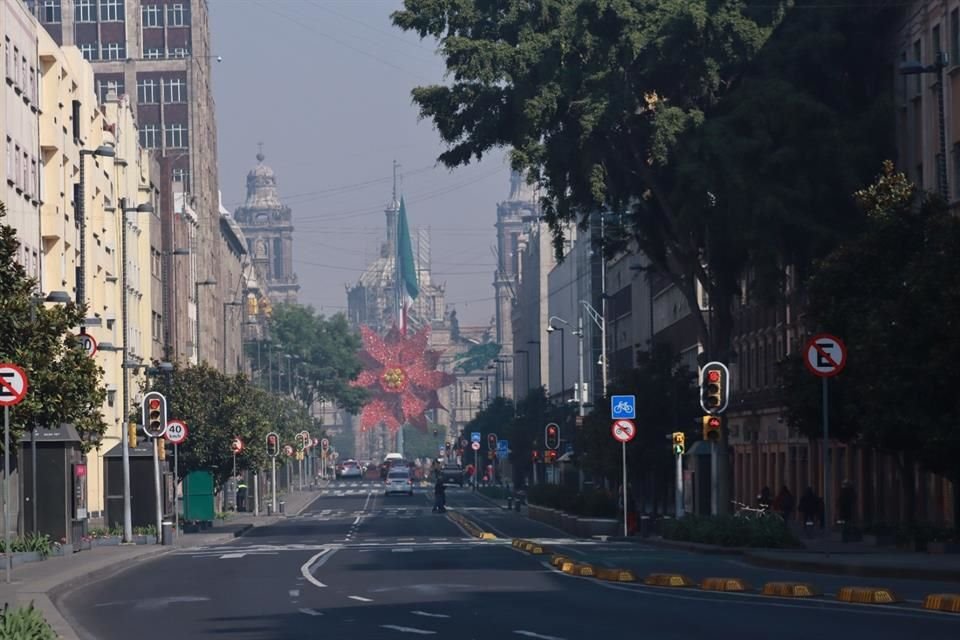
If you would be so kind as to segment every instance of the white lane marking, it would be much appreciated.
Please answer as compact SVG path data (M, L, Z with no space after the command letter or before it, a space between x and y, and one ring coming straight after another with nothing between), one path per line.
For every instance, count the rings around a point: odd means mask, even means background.
M367 497L363 506L363 510L366 511L368 507L370 500L373 495L373 493L372 492L368 492Z
M348 596L348 598L356 601L365 602L373 602L373 600L372 599L359 596L355 596L351 595L353 596Z
M361 520L361 516L358 515L354 521L353 524L353 526L355 526L359 524Z
M289 590L289 595L294 598L299 597L301 591L297 590Z
M312 616L322 616L323 613L314 609L310 608L300 608L299 612Z
M434 635L437 633L434 631L421 629L409 627L400 626L396 625L381 625L382 628L394 630L403 633L411 633L423 635Z
M565 640L559 637L540 634L534 632L523 630L514 630L513 633L515 634L538 639L543 640Z
M415 551L411 548L395 548L390 550L392 551L390 552L411 552Z
M233 559L245 557L246 553L226 553L228 554L219 555L220 559Z
M411 611L411 614L416 615L427 617L436 618L450 618L451 616L445 614L441 614L431 613L417 610L415 611Z
M312 572L312 568L319 568L337 551L336 547L332 549L324 549L310 558L301 568L301 574L305 579L316 587L323 588L327 586L316 578Z

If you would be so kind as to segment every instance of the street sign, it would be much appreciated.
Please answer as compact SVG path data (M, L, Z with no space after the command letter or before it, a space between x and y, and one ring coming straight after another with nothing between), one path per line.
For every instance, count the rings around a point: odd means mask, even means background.
M565 454L572 454L574 451L573 443L568 442L565 446Z
M613 422L612 429L613 437L619 442L626 443L632 440L636 434L636 428L633 422L629 420L617 420Z
M287 444L288 445L284 445L283 450L284 450L284 454L289 457L293 455L294 453L294 449L291 445Z
M498 439L496 434L490 433L488 436L488 450L496 450L497 446Z
M88 334L83 333L75 336L77 339L81 348L85 351L88 356L93 357L97 352L98 348L98 344L94 337Z
M231 451L235 454L239 454L243 451L244 445L241 439L238 437L234 438L231 444Z
M164 437L170 442L175 445L178 445L187 439L188 432L187 425L183 421L177 420L170 420L167 424L167 428Z
M474 451L478 451L480 448L480 442L478 441L476 441L472 443L471 447Z
M471 435L471 442L475 443L479 443L481 440L481 433L479 432L472 432Z
M636 418L636 400L635 395L615 395L611 397L611 417L616 420L619 419L632 420Z
M497 451L509 451L509 441L506 439L499 439L497 442Z
M809 371L820 378L832 377L840 373L846 365L846 358L847 354L845 344L838 338L829 334L819 334L808 340L805 351L805 363Z
M329 441L327 438L323 438L320 442L321 449L326 452L329 448Z
M11 363L4 363L0 365L0 405L5 407L19 404L24 398L27 392L29 386L27 376L23 369L16 365Z
M313 437L311 446L314 447L318 446L320 444L320 440L316 438L314 438Z

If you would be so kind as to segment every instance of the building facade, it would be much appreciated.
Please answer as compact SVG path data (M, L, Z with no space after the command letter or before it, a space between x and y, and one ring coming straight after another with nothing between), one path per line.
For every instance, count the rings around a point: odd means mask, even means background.
M211 62L209 26L207 0L30 0L27 4L58 45L76 46L94 67L96 95L102 102L110 92L128 96L139 128L140 145L155 154L161 166L161 192L178 191L196 215L194 256L192 260L201 281L220 282L221 250L225 250L220 231L214 104L211 88ZM207 287L199 301L191 299L195 281L185 283L173 276L167 282L167 301L190 299L199 309L203 327L204 358L215 364L222 362L222 315L226 289L219 285ZM181 268L173 252L186 247L175 246L174 219L163 219L161 267L171 275ZM164 345L172 357L197 351L194 334L167 326L165 333L169 340L180 340L184 343ZM178 215L168 208L161 218Z
M280 200L275 172L264 163L265 157L261 150L256 156L258 164L248 173L246 180L246 199L244 205L236 210L233 217L244 234L247 244L247 251L257 271L263 278L261 285L265 287L268 296L273 303L296 303L300 288L293 266L293 234L294 228L291 209Z
M226 279L230 294L223 303L223 346L221 350L223 357L221 368L225 373L247 373L248 369L243 354L244 326L247 302L247 282L248 244L243 232L226 208L220 204L221 232L224 244L227 249L221 269Z

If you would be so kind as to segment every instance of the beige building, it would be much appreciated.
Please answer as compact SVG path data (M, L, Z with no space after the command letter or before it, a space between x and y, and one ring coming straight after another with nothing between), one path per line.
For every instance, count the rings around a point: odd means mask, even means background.
M3 222L16 228L21 244L19 260L25 267L29 276L40 279L42 246L40 227L41 180L39 173L40 154L38 128L39 90L38 86L36 24L22 3L17 0L1 0L0 5L0 25L4 38L5 83L3 87L3 99L0 103L0 124L5 134L5 151L3 191L1 196L6 208L7 216Z

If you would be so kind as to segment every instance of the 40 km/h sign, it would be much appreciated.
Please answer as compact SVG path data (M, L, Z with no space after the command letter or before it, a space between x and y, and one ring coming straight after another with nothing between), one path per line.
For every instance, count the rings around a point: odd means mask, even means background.
M164 436L168 441L175 445L182 443L187 438L188 432L187 425L183 421L177 420L172 420L167 422L167 429Z
M841 340L835 336L828 334L819 334L810 339L806 345L805 364L810 372L819 377L833 377L840 373L845 367L847 354L845 346Z
M627 420L617 420L613 422L611 431L614 438L619 442L626 443L632 440L636 434L636 428L634 422Z

